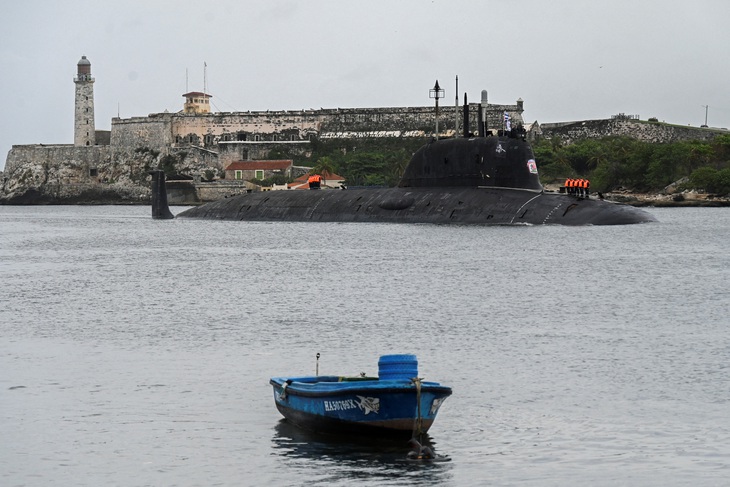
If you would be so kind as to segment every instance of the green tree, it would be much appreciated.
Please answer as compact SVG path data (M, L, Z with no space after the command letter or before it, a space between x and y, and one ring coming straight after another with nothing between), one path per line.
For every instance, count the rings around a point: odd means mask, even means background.
M689 178L689 182L688 186L694 189L723 195L730 193L730 168L726 168L719 171L709 166L704 166L693 171Z
M324 181L324 185L326 186L326 174L334 174L336 171L336 166L334 162L330 156L324 156L319 158L310 172L312 174L317 174L321 175Z

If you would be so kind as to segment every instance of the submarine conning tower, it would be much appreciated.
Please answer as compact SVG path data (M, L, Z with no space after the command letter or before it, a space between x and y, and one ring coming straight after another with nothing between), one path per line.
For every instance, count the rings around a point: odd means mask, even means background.
M470 137L432 141L414 154L399 183L399 187L480 187L522 189L539 192L543 190L539 179L534 155L530 144L521 137L489 135L485 137Z
M416 152L407 167L398 185L402 188L415 187L431 188L436 187L481 187L515 189L542 192L543 188L539 180L536 162L531 146L526 140L526 132L521 124L511 129L494 131L488 130L481 116L482 112L481 104L479 105L478 138L469 131L469 109L465 93L463 106L464 128L463 137L431 141Z

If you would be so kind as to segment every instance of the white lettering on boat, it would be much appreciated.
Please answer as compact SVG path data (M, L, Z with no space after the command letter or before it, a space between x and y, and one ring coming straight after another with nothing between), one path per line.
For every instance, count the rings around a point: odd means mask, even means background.
M325 412L342 411L355 409L359 409L363 411L365 415L372 413L378 414L379 410L380 402L379 398L356 396L359 401L356 401L352 399L332 401L323 401Z
M430 410L430 415L432 415L436 414L445 398L438 398L433 400Z
M324 401L325 411L340 411L344 410L357 409L358 405L353 400L349 399L348 400L328 401Z
M361 396L357 396L360 401L358 405L362 411L363 409L365 416L371 412L378 414L379 412L379 398L365 397Z

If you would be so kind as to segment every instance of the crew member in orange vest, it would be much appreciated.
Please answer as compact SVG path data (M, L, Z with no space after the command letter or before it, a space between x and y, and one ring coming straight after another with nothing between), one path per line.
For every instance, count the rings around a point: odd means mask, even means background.
M572 179L568 178L565 182L564 184L565 190L567 194L571 194L572 188Z
M313 175L312 175L308 178L309 188L312 189L320 189L321 183L321 176L317 174Z
M583 196L583 179L578 179L576 184L577 188L578 196L581 197Z
M590 181L586 179L585 182L584 188L585 192L585 196L588 197L589 197L589 195Z

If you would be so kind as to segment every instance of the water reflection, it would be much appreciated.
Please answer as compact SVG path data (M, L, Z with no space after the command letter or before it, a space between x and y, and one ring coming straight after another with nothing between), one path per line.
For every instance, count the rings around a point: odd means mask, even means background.
M274 452L292 473L299 469L306 470L308 478L312 475L312 469L321 468L322 475L317 480L322 481L351 481L366 478L370 480L378 479L381 485L401 485L404 479L418 480L420 485L440 485L452 478L450 458L437 450L435 440L426 434L422 443L427 444L439 454L441 461L433 462L410 461L406 457L410 449L407 441L399 440L325 435L300 429L282 418L276 426L272 442Z

